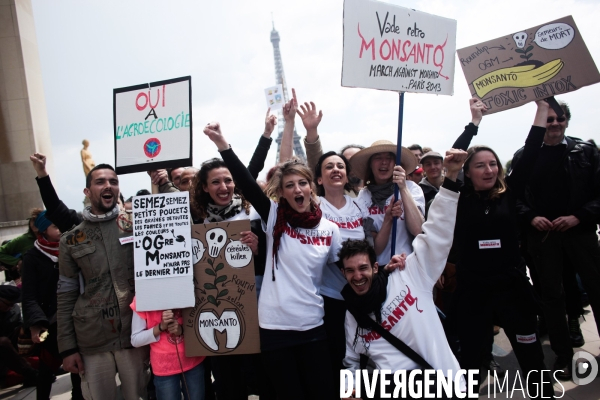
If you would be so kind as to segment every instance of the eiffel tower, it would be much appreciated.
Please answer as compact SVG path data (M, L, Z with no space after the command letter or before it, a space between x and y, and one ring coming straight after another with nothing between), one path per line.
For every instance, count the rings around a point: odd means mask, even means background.
M280 37L278 31L275 30L273 21L273 30L271 31L270 40L273 46L275 67L276 84L281 84L283 89L284 102L288 101L289 97L283 67L279 45ZM294 128L293 139L293 150L296 155L303 160L306 160L304 150L300 142L301 137L297 134L295 126ZM276 140L277 144L277 160L279 160L280 149L284 126L283 113L281 109L278 113L278 136Z

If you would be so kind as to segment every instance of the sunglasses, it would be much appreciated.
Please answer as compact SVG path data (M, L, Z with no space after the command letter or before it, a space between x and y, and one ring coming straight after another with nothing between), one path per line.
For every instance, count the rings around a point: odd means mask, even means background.
M556 120L559 123L561 123L567 120L566 119L563 115L563 117L557 117ZM553 117L548 117L547 119L547 123L553 123L555 120L555 118Z

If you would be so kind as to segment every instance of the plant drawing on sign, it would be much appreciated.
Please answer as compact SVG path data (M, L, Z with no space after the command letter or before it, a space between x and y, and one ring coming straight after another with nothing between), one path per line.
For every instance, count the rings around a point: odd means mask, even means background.
M533 53L528 53L534 48L531 44L524 50L528 36L527 32L519 32L515 34L514 33L513 38L517 47L514 52L520 53L520 57L528 61L532 57Z
M189 249L194 266L195 303L193 307L184 310L185 325L190 334L186 337L186 356L216 356L228 354L252 354L260 351L257 305L257 296L255 286L252 249L240 241L241 232L251 230L250 220L198 224L193 226Z
M216 290L216 297L210 294L206 297L208 301L218 307L221 303L218 299L225 296L229 293L228 289L219 290L217 286L218 284L227 281L227 275L218 275L218 272L224 268L224 264L220 263L214 266L214 259L206 259L211 268L206 268L205 270L206 274L213 277L213 283L205 283L203 287L207 290Z

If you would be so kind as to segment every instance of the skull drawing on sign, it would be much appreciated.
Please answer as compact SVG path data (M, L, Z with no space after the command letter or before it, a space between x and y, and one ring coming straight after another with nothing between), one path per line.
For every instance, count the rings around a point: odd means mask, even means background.
M514 33L513 38L514 40L516 45L518 48L522 48L525 46L528 35L524 32L519 32L515 34Z
M214 228L207 231L206 234L206 240L208 245L209 255L212 257L217 257L224 246L227 238L227 234L225 230L221 228Z

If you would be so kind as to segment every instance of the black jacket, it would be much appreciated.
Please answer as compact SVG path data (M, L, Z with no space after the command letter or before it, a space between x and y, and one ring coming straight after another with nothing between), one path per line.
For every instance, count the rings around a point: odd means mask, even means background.
M26 252L23 260L22 275L22 304L24 320L25 325L29 327L36 325L47 328L56 320L55 316L57 308L57 284L59 276L58 262L54 262L35 247Z
M488 198L489 192L475 192L472 185L466 185L461 191L458 205L453 247L453 259L456 263L459 282L469 281L481 279L488 279L493 283L498 276L507 272L512 273L521 265L521 257L519 249L517 214L515 210L517 199L523 192L530 177L530 172L538 156L545 130L544 128L533 126L526 140L527 151L520 165L514 169L512 174L506 178L507 191L501 194L493 200ZM487 247L485 242L499 240L499 247Z
M598 150L595 146L580 139L566 136L567 145L563 159L563 167L567 173L569 193L568 215L573 215L579 219L582 225L595 226L600 220L600 159ZM523 195L518 200L518 212L528 226L535 216L539 216L534 207L536 194L531 191L530 186L527 186ZM523 147L515 153L512 162L513 169L522 157Z
M47 210L46 217L63 233L68 231L75 226L82 222L82 218L78 215L76 211L68 208L58 197L49 176L41 178L35 178L38 185L43 202Z
M426 178L423 178L423 179L419 184L423 192L425 199L425 203L428 203L433 200L439 191L439 190L426 180Z

